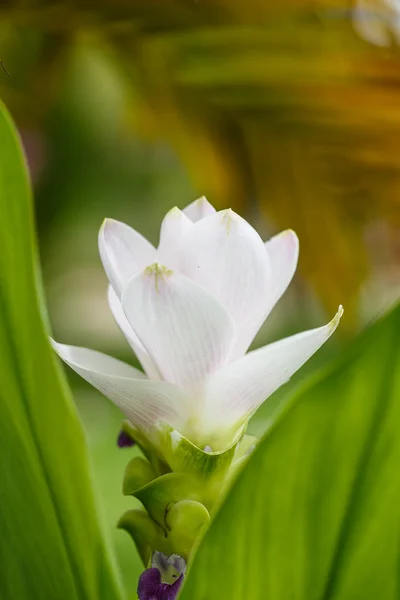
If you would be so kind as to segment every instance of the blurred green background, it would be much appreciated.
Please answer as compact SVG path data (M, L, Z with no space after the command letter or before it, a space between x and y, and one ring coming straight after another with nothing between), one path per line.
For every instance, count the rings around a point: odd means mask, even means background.
M268 2L260 0L170 0L74 2L5 0L0 5L0 57L10 76L0 69L0 94L18 124L28 158L35 189L36 214L45 286L54 335L58 341L95 348L130 361L135 361L108 311L105 278L97 252L97 232L105 216L126 221L156 244L161 218L172 205L182 207L204 193L217 208L232 207L250 221L265 239L288 226L298 232L301 247L299 269L294 281L255 341L255 346L325 322L342 302L346 315L336 336L255 418L250 428L260 435L274 406L301 379L335 355L360 329L387 309L400 294L400 53L385 5L372 4L381 12L369 25L353 12L362 3L341 5L329 0ZM114 527L121 513L134 503L121 495L121 480L130 452L116 449L120 412L80 379L68 373L92 452L98 490L126 584L133 590L141 567L131 541Z

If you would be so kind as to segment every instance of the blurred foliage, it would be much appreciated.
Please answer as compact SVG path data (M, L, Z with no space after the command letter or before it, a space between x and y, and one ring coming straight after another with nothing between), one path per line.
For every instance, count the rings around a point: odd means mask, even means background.
M351 6L341 6L331 0L312 2L286 0L278 5L258 0L234 3L230 0L171 0L76 2L3 1L0 10L0 55L12 78L0 77L1 93L24 129L41 128L63 91L72 49L86 45L105 55L114 66L114 76L124 88L121 125L148 140L167 140L189 173L193 187L221 207L230 205L249 216L262 212L265 233L290 226L298 232L302 246L301 271L331 313L341 301L346 306L346 327L354 327L358 311L360 286L371 271L369 228L382 221L390 225L385 240L395 252L397 268L400 260L395 242L400 226L399 187L400 162L398 48L376 48L358 38L351 25ZM88 82L81 83L90 95Z

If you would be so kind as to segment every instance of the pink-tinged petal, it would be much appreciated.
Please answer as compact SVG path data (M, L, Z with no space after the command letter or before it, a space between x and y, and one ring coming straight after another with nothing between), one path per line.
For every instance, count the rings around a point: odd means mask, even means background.
M183 209L183 213L193 222L196 222L202 219L215 213L216 209L209 203L205 196L201 196Z
M99 234L99 250L101 259L108 278L116 293L120 296L123 287L131 276L156 260L156 250L143 236L127 225L121 222L111 219L106 219L101 228Z
M192 221L178 208L174 207L165 216L161 225L160 238L160 242L157 251L157 259L161 264L165 264L169 268L179 270L181 252L183 241L186 235L190 231L193 226Z
M211 376L206 384L206 412L208 419L212 424L219 423L227 428L237 423L241 425L272 393L289 380L292 375L326 342L336 329L344 310L341 305L336 315L330 323L322 327L300 333L271 344L250 353Z
M130 325L126 317L119 299L111 285L108 287L108 299L109 305L115 320L137 357L149 379L156 380L163 379L162 378L156 366L136 334Z
M135 426L147 431L158 421L164 421L178 429L182 427L190 416L191 400L180 388L168 383L151 381L146 378L144 374L133 367L113 358L98 352L84 348L64 345L51 341L54 349L66 364L113 402Z
M271 271L268 254L260 237L253 227L233 211L227 210L216 213L197 222L186 239L181 264L181 271L208 291L227 309L233 320L239 335L246 337L247 349L258 328L254 323L254 314L259 314L263 311L271 284Z
M235 336L233 324L226 310L209 294L199 286L180 274L176 274L164 267L156 264L131 279L122 296L122 305L129 322L158 368L165 380L175 383L191 391L198 390L206 376L225 364Z

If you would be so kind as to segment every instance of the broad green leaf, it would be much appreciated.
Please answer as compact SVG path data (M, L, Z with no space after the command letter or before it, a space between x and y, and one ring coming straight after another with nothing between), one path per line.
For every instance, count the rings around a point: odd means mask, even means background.
M42 307L37 291L41 293L38 278L36 248L33 234L31 197L26 168L14 127L4 107L0 105L0 424L0 460L1 478L0 511L0 594L1 600L52 600L101 599L114 600L120 598L120 589L100 524L92 487L85 439L72 402L49 343L45 327Z
M302 390L291 400L248 462L200 545L180 600L396 600L400 593L399 565L400 467L400 307L364 335L342 358L341 362L323 377Z

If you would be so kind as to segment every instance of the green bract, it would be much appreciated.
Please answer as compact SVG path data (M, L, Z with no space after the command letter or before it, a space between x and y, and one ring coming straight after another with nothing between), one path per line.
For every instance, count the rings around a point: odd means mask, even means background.
M120 519L119 526L132 536L146 566L153 552L158 550L168 554L178 554L187 559L194 544L210 522L210 515L217 506L238 466L241 465L256 441L253 436L242 435L226 451L216 452L201 450L178 432L166 424L158 423L152 441L143 438L130 423L124 421L123 428L142 449L146 458L136 457L129 462L126 469L123 484L123 494L132 495L140 501L146 511L129 511Z

